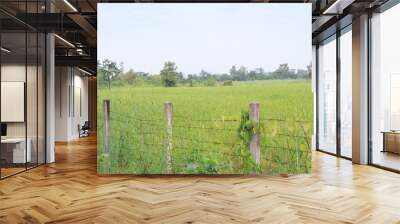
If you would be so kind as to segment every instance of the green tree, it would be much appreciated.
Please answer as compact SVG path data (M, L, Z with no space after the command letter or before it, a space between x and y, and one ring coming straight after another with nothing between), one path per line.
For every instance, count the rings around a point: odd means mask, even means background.
M295 74L292 72L291 71L287 63L283 64L280 64L278 68L272 73L272 77L276 79L285 79L296 78Z
M241 65L238 71L237 69L237 77L239 81L246 81L247 79L248 72L246 67L242 66Z
M100 83L106 82L107 84L108 82L108 88L112 87L111 86L111 82L114 80L118 79L119 76L122 72L122 63L119 67L116 62L114 62L108 59L106 59L99 63L98 64L98 71L100 75L99 79L100 78L103 79Z
M97 69L98 67L97 74L98 86L101 87L105 87L107 84L107 80L106 76L105 71L102 67L102 63L103 62L99 61L97 63Z
M173 62L168 61L164 63L164 67L163 68L160 72L161 79L164 86L167 87L172 87L176 86L177 82L177 78L178 74L177 71L177 67L175 63Z
M308 65L307 66L308 78L311 79L312 77L312 67L311 63Z
M229 72L231 76L235 76L237 69L236 71L236 66L232 66Z
M138 76L138 74L131 69L130 70L122 75L121 79L126 82L130 85L136 84L134 83L137 82Z

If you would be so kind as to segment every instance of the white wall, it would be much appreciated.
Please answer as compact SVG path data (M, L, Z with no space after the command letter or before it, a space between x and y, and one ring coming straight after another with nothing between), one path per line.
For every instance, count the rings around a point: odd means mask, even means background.
M36 73L36 67L30 66L21 65L15 64L3 64L1 68L1 81L5 82L14 81L23 82L27 83L26 82L25 78L27 70L28 74ZM8 137L25 137L25 130L26 122L7 122L7 133ZM27 100L28 106L35 107L36 109L36 100L34 105L28 105L36 99L36 89L28 89L27 95L28 99ZM36 123L36 113L27 113L28 122L34 121ZM29 85L36 85L36 81L29 80ZM32 128L36 129L36 125L35 127L31 124L28 125L28 129L32 127ZM9 108L1 108L1 110L6 110ZM28 137L30 137L29 134L28 132ZM29 90L33 91L31 92Z
M69 127L68 123L69 111L69 96L68 96L70 81L69 68L65 67L56 67L55 70L55 141L68 141L68 132Z
M25 82L26 69L25 65L11 64L1 65L1 81L18 81ZM8 122L7 125L7 137L25 137L25 129L26 125L25 122ZM7 110L7 108L1 108L1 110Z
M55 109L56 125L55 140L58 141L70 141L79 138L78 125L83 125L88 119L88 78L82 75L85 75L75 68L69 67L56 67L56 78Z
M44 76L41 66L36 66L14 63L9 64L5 63L1 67L2 82L24 82L26 85L26 101L21 103L24 104L21 108L1 107L2 112L13 113L18 113L11 110L22 110L18 112L20 113L26 114L27 117L20 122L5 122L7 125L7 137L12 138L24 138L25 134L29 140L31 150L32 160L35 163L37 158L39 163L44 163L45 155L44 157L45 143L45 121L44 110L45 103ZM20 94L24 94L24 90L20 90ZM7 95L3 95L2 98L7 97Z
M72 129L70 134L75 138L79 138L78 128L78 124L83 125L85 121L88 121L88 78L86 77L81 76L82 72L77 75L76 74L77 70L74 70L75 73L74 78L74 84L73 82L74 88L74 96L72 96L74 100L74 106L72 109L72 114L71 125Z
M10 64L1 66L1 81L16 81L25 82L26 69L25 65ZM25 122L10 122L12 123L7 123L7 133L8 137L25 137ZM7 110L7 108L1 108L1 110Z

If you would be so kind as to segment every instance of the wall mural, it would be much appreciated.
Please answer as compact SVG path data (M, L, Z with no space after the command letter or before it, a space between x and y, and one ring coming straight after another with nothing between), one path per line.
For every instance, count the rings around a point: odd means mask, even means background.
M98 173L103 174L294 174L309 173L311 168L311 138L313 131L313 99L311 85L311 4L98 4Z

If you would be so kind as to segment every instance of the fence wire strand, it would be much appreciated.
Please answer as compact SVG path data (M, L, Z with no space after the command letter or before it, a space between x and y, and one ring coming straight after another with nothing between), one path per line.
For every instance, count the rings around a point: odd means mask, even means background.
M191 164L180 160L187 161L192 157L189 153L194 150L211 154L215 154L223 158L235 158L240 160L245 155L240 149L245 147L238 138L238 128L232 127L238 127L241 121L237 119L198 119L174 114L172 126L172 148L181 150L179 154L174 154L173 164L175 169L183 169ZM306 161L310 158L311 121L298 119L270 118L259 118L260 128L261 165L268 172L279 170L279 172L296 173L307 171L310 168ZM117 146L118 153L115 155L118 161L123 160L119 154L126 153L136 158L135 162L142 165L147 173L151 166L145 165L145 161L155 165L154 158L145 156L154 155L162 155L165 148L166 122L166 118L142 118L112 110L110 113L110 127L117 123L122 129L115 132L112 128L112 143ZM212 139L212 131L225 133L224 135L218 136L217 140ZM103 122L99 122L98 126L99 130L104 128ZM163 162L165 158L161 156L159 162ZM160 150L159 152L150 150L152 149ZM273 163L280 163L279 167ZM228 139L234 142L224 141ZM193 132L186 130L194 130Z

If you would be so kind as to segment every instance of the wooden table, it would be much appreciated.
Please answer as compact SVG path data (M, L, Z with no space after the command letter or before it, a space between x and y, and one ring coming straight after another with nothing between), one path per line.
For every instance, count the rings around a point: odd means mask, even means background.
M382 152L389 152L393 153L400 154L400 131L384 131L383 133L382 131L383 137L383 148Z

